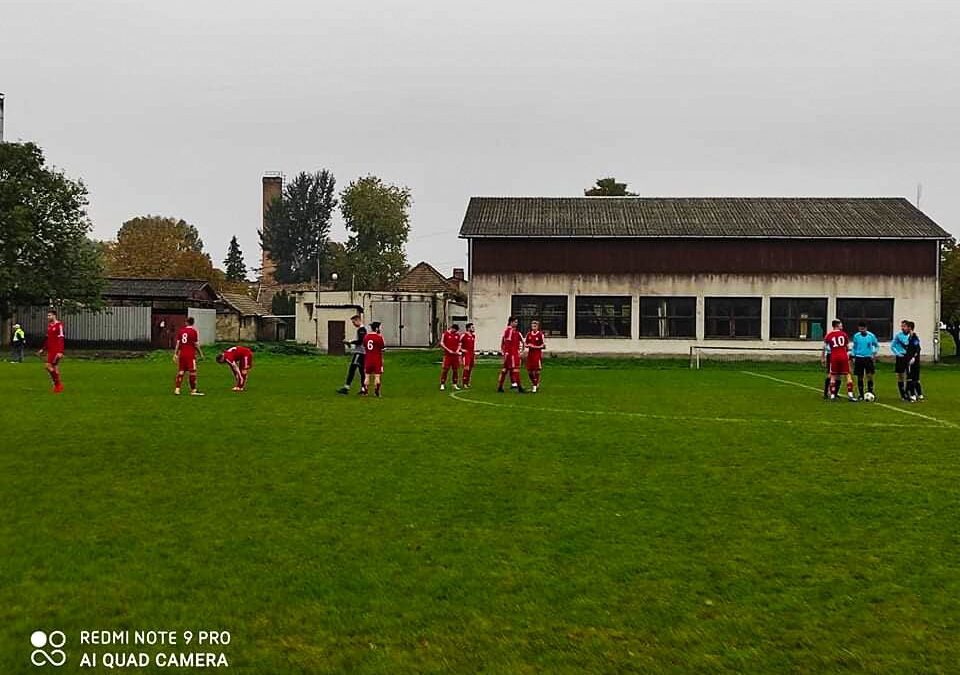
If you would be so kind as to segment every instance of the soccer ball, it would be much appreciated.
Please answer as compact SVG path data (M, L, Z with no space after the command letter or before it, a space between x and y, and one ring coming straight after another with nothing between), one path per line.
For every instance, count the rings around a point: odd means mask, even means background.
M869 402L873 402L875 399L875 395L871 392L867 392L864 396L865 401Z

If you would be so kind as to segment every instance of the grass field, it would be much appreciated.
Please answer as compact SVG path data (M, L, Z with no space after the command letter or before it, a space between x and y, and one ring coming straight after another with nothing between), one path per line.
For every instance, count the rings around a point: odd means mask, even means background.
M259 356L246 394L233 394L228 370L210 361L200 363L204 398L172 397L172 366L167 355L127 361L65 361L65 394L52 396L40 362L0 365L0 514L0 673L31 673L29 635L36 628L64 630L73 644L80 629L213 629L231 631L228 673L411 672L819 672L953 673L960 667L960 463L958 457L960 371L950 367L924 369L926 402L908 407L896 401L891 366L881 369L878 404L823 403L820 371L811 366L731 364L693 372L680 363L548 360L540 395L494 394L495 365L481 364L472 390L456 397L436 391L436 355L388 353L384 400L335 396L346 362L330 357ZM79 648L68 643L68 665L53 672L78 672Z

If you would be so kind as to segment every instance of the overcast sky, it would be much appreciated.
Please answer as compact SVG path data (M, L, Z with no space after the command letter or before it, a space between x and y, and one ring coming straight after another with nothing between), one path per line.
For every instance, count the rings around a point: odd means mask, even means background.
M428 260L444 272L466 263L465 244L455 237L471 195L579 195L596 177L614 175L645 196L905 196L914 201L918 182L923 184L922 209L949 231L960 234L960 2L953 0L740 0L599 1L515 0L327 3L303 0L165 0L161 2L0 0L0 91L7 93L6 140L36 140L52 163L87 182L96 237L111 238L125 219L147 213L181 217L196 225L217 265L223 259L230 236L236 234L251 265L259 262L260 182L262 172L331 169L341 187L367 172L411 188L414 199L409 261ZM333 237L345 237L339 222Z

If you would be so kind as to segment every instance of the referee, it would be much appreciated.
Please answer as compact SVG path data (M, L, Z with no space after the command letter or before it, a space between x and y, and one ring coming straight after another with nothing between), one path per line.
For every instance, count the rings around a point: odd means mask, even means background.
M362 392L364 373L365 337L367 333L367 329L360 314L356 314L350 318L353 325L356 329L356 339L352 341L345 341L345 345L353 346L352 356L345 384L336 392L344 395L348 394L354 378L359 372Z

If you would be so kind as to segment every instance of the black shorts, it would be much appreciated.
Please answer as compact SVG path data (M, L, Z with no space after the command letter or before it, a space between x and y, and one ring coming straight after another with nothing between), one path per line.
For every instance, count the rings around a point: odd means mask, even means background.
M907 372L909 359L905 356L897 356L895 362L895 373L900 374Z
M869 357L855 357L854 366L854 374L859 377L863 376L865 374L869 374L871 375L875 373L875 362L873 358Z

